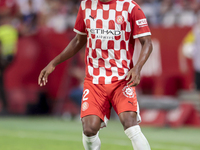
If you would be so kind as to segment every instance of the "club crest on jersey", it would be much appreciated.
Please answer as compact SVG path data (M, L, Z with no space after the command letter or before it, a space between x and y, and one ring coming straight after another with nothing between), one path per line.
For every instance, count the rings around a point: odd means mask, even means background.
M82 111L84 111L88 109L89 107L89 103L88 102L84 102L82 105Z
M133 88L126 86L122 89L123 94L127 97L129 98L133 98L134 97L134 93Z
M117 15L115 20L117 24L123 24L124 22L124 17L122 15L118 15L118 17Z

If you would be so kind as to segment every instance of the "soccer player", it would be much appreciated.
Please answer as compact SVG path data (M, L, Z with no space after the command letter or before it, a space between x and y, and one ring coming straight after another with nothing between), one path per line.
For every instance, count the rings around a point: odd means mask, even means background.
M152 50L151 35L145 16L138 4L131 0L82 0L75 25L74 30L77 34L63 51L48 64L41 72L39 76L38 83L41 86L46 85L48 75L54 70L57 65L73 56L86 44L85 56L86 68L86 76L84 82L84 87L82 99L81 113L81 117L83 129L83 143L85 150L99 150L101 145L98 135L100 128L106 125L110 117L110 111L112 106L116 112L123 126L126 134L132 143L134 150L151 150L148 141L142 133L138 123L141 121L139 113L139 108L136 96L135 87L140 83L140 71L148 58ZM138 38L142 46L139 58L134 66L132 60L134 49L135 39Z

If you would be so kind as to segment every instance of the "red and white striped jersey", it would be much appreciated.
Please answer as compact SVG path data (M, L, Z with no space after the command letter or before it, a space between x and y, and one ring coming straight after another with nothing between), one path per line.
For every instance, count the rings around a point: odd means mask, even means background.
M86 79L91 81L95 84L109 84L114 82L125 78L129 70L133 67L133 63L132 59L134 50L135 38L144 36L151 35L147 22L146 18L143 12L139 6L134 1L130 0L113 0L109 2L104 3L99 0L82 0L77 17L75 25L74 30L77 34L87 35L87 42L85 55L86 67Z

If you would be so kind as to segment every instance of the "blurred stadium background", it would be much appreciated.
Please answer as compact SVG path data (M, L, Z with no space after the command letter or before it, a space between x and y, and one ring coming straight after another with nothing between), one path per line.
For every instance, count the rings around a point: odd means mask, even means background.
M56 149L73 149L71 150L83 149L81 141L81 125L79 117L82 83L84 76L84 49L67 61L57 66L56 70L49 77L48 84L42 88L37 85L37 79L40 72L47 64L53 58L62 51L74 36L73 28L80 2L80 0L0 0L0 100L0 150L24 150L41 149L45 150ZM200 93L195 90L193 61L191 54L191 32L197 23L200 12L200 0L136 0L143 10L148 20L151 29L153 45L154 49L152 54L142 70L142 76L141 83L137 87L138 100L140 104L142 121L141 125L144 133L152 146L152 150L200 150ZM116 150L121 149L127 150L132 148L128 138L124 135L123 130L114 112L107 128L102 130L100 136L102 140L102 149ZM136 40L136 48L133 61L137 60L140 48L139 44Z

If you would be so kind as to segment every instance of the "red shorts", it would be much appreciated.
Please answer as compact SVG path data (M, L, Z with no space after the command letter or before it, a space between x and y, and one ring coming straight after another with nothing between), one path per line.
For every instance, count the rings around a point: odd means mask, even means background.
M122 112L129 111L133 111L138 112L139 116L139 111L135 89L135 87L128 87L127 84L128 81L124 80L121 80L111 84L94 84L90 81L86 80L84 82L84 87L82 99L81 110L81 118L82 118L88 115L96 115L100 117L104 122L106 124L110 117L111 110L112 106L118 115ZM140 117L138 116L138 121L140 121Z

